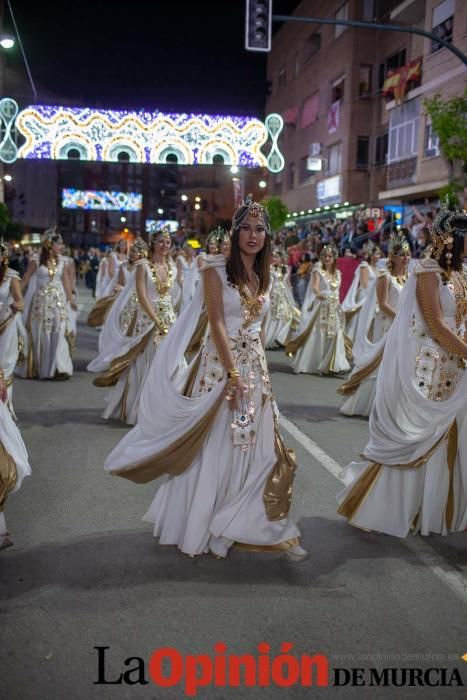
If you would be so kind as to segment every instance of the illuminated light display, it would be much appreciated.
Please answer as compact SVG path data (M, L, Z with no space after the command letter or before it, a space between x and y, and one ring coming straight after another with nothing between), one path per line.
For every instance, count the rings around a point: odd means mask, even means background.
M157 219L159 220L151 219L146 219L145 224L145 229L147 233L152 233L159 230L166 228L172 233L176 233L179 227L179 222L175 220Z
M222 161L227 165L239 165L247 167L267 167L267 157L260 151L268 138L268 130L260 120L250 117L175 113L120 111L38 105L28 107L21 111L16 120L16 128L25 140L18 153L18 157L29 159L68 159L72 150L72 156L91 161L117 161L123 159L132 162L156 163L205 164Z
M140 211L142 208L142 194L132 193L88 190L84 191L71 188L64 188L62 191L62 207L66 209L80 209L97 210L120 211Z

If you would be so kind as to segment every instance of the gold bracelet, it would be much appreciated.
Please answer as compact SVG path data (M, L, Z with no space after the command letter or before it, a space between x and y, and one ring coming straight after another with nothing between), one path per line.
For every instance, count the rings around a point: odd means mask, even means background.
M4 378L4 373L3 369L0 369L0 380L3 380Z

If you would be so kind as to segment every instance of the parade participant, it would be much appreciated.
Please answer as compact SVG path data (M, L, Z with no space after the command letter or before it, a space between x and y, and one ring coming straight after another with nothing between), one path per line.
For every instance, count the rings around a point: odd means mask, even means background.
M199 271L195 251L190 244L186 243L176 261L177 271L177 280L181 290L181 310L187 306L192 300L199 278Z
M109 259L111 252L111 248L107 247L105 252L100 261L99 264L96 281L95 296L97 302L100 299L104 296L103 292L107 286L110 280L108 274Z
M222 228L219 237L219 253L224 256L226 260L229 258L231 249L231 242L229 233Z
M321 252L320 261L314 266L302 309L302 317L296 336L287 342L286 351L289 356L295 356L292 366L294 373L314 373L324 375L345 372L350 369L349 358L350 349L344 332L345 320L339 300L341 281L341 274L337 267L338 249L333 244L324 246Z
M370 287L360 312L353 352L355 365L349 378L338 390L341 395L348 397L340 409L341 413L350 416L354 415L369 416L373 404L376 388L376 381L387 335L397 311L402 290L407 278L407 269L410 259L410 249L404 233L392 236L389 245L389 257L386 264L386 269L378 270L376 279Z
M136 422L141 391L152 359L168 332L175 319L172 302L175 271L168 261L171 244L170 233L166 230L160 230L151 235L150 243L151 247L149 260L147 244L139 237L131 247L138 258L134 263L127 283L115 302L107 317L99 338L99 356L88 365L89 371L102 373L92 382L97 386L113 388L106 399L106 407L103 418L118 418L130 424Z
M128 265L128 245L126 240L122 238L115 245L114 249L109 256L107 266L107 283L102 288L102 296L107 297L112 295L118 290L125 285L128 273L127 267Z
M274 251L271 270L270 307L265 320L265 340L266 348L270 349L280 346L285 346L291 332L298 327L300 320L300 312L295 303L292 292L289 279L289 270L286 264L285 255L279 251Z
M167 473L144 520L154 524L154 534L161 544L176 545L183 552L192 556L209 552L220 558L225 557L234 542L252 550L287 551L290 557L302 558L307 554L298 543L299 531L288 515L295 464L279 436L277 409L273 398L261 335L261 323L267 311L270 263L270 228L266 210L249 197L235 212L232 223L231 254L227 264L223 256L205 256L202 281L190 306L182 313L153 362L142 393L137 426L114 448L104 464L107 471L139 483L145 483ZM180 367L204 303L208 312L210 333L199 354L183 372Z
M4 243L0 243L0 365L3 369L3 377L8 390L8 397L7 404L14 417L12 400L13 382L14 371L18 360L20 332L22 327L18 313L23 310L23 300L19 274L9 267L9 249Z
M467 428L467 375L466 369L467 351L466 321L467 309L467 278L462 268L463 237L467 231L467 212L454 212L442 207L432 228L433 246L431 257L420 260L411 274L401 297L399 310L389 332L377 384L376 400L370 418L370 440L363 454L366 461L348 465L344 471L345 488L338 496L339 512L355 526L400 537L406 537L411 530L422 534L464 531L467 527L467 454L465 437Z
M206 253L209 255L215 255L219 254L219 229L215 229L210 232L206 240Z
M0 551L14 544L7 528L4 509L8 497L19 490L23 479L31 473L26 449L20 433L6 405L8 398L8 392L3 372L0 368Z
M345 314L346 320L346 335L354 344L359 311L367 294L369 286L376 279L377 271L377 264L382 256L382 250L369 240L366 250L365 258L360 264L355 271L352 283L342 303L342 308Z
M71 316L71 312L76 310L76 305L73 299L72 281L66 260L61 254L63 240L56 228L46 231L43 237L40 256L32 259L22 281L23 289L27 288L25 299L23 316L24 324L28 332L28 346L23 361L18 364L18 375L29 378L54 379L67 379L74 373L71 357L71 348L74 344Z

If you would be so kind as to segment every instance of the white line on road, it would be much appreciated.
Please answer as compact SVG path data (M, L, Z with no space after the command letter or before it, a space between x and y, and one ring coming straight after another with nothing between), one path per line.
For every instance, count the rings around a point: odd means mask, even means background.
M440 555L435 551L424 537L418 536L406 538L402 541L431 571L434 575L446 585L461 599L463 603L467 605L467 586L464 574L451 565ZM336 461L325 452L310 438L305 434L293 423L281 415L280 422L284 429L310 454L329 472L339 481L342 468Z

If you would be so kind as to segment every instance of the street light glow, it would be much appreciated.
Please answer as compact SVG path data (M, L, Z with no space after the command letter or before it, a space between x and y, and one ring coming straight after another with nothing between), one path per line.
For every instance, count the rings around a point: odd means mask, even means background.
M13 178L10 174L5 174L4 176L4 180L7 182L11 182Z
M201 206L199 203L196 203L194 208L197 210L200 210Z
M234 174L238 173L239 169L237 165L232 165L230 169L231 173Z
M162 208L158 208L157 211L158 214L161 215L163 214L163 210Z
M265 188L267 187L267 184L265 180L260 180L258 184L260 188L264 189Z
M13 48L15 44L15 40L11 37L3 37L0 41L0 46L5 49L9 49Z
M121 222L124 223L126 222L126 218L125 216L121 216L120 219Z
M201 197L200 196L196 196L195 199L196 202L200 202L201 201Z
M186 202L188 200L188 196L186 194L182 194L181 196L181 200L184 202Z

